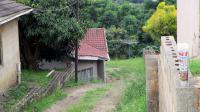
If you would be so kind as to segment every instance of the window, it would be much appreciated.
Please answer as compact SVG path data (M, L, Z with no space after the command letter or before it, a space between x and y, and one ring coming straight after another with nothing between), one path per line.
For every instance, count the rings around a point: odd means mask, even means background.
M2 43L2 38L0 34L0 65L4 64L3 63L3 49L2 46L3 48Z

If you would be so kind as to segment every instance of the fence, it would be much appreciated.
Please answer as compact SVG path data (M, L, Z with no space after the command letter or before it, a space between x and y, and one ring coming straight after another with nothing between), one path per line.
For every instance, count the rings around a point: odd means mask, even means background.
M29 104L30 104L34 101L38 101L37 100L51 94L58 88L62 88L64 86L65 82L69 80L71 78L74 71L74 64L70 64L66 69L64 72L62 72L54 71L50 72L49 76L52 78L48 85L46 86L48 87L35 87L30 90L26 96L25 96L17 103L11 108L11 112L19 112Z

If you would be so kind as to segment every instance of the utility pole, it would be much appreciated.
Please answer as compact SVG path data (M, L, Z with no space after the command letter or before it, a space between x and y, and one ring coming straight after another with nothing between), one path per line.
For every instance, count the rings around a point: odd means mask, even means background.
M77 84L78 80L78 40L76 40L76 44L75 47L76 45L75 50L75 81ZM80 18L80 13L79 15L80 11L80 7L79 9L80 5L80 1L78 0L77 0L76 9L77 13L76 11L76 17L78 22Z

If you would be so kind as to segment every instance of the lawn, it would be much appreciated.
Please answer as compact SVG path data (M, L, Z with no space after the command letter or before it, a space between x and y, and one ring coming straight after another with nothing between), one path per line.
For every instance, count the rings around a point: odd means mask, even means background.
M117 108L116 112L146 112L146 102L145 83L145 79L144 66L144 62L143 58L134 58L136 59L122 60L117 60L111 61L107 63L107 72L108 74L125 81L126 87L126 89L125 89L121 100Z
M200 76L200 59L194 59L196 60L191 60L190 63L190 70L193 76Z

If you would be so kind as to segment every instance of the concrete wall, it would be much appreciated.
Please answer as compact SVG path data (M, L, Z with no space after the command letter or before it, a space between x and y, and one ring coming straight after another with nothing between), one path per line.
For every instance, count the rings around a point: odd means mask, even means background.
M173 37L162 37L161 42L160 52L159 69L158 67L159 73L158 77L159 81L159 112L198 112L199 102L199 97L196 93L199 89L199 81L195 80L197 79L195 78L190 75L189 80L188 82L184 82L180 80L179 71L179 64L177 56L178 56L177 51L177 47Z
M39 68L43 70L47 70L58 69L64 69L68 66L71 61L68 59L64 59L59 61L55 60L49 61L43 60L39 62Z
M97 78L97 73L98 75L97 70L97 61L85 60L79 60L78 70L80 71L84 69L92 68L93 72L92 70L93 75L93 79ZM81 77L83 76L78 76ZM81 78L84 79L86 78ZM80 75L80 74L79 73L79 75Z
M200 28L200 1L198 0L177 0L177 39L178 43L188 43L190 47L190 56L193 57L198 56L200 53L200 38L199 40L200 34L199 36Z
M5 91L8 87L16 83L17 81L17 64L20 63L19 45L18 30L18 24L17 20L13 20L13 21L7 23L1 26L0 27L2 41L3 51L3 63L4 64L0 65L0 94Z

